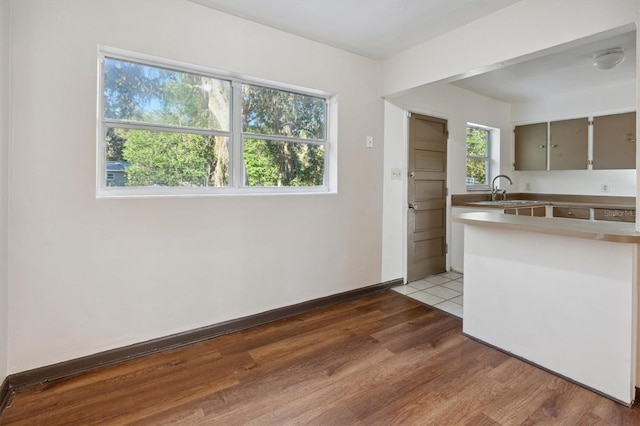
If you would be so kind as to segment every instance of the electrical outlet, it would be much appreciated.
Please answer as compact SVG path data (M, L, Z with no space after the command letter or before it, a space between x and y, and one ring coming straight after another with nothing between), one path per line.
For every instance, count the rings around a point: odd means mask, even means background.
M601 186L601 192L605 192L605 193L610 191L610 187L608 183L602 183Z
M402 169L398 168L392 168L391 171L391 179L394 180L402 180Z
M531 184L530 182L526 182L525 185L525 190L527 191L531 191Z
M371 136L367 136L366 139L366 147L368 148L372 148L373 146L373 137Z

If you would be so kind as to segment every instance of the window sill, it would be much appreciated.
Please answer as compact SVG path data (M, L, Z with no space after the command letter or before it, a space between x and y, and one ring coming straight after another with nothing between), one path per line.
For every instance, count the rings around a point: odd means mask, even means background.
M156 198L174 198L197 197L262 196L305 195L337 194L337 191L332 191L327 187L321 186L319 187L262 187L258 188L254 187L250 188L166 188L162 187L128 188L98 188L96 194L96 199L108 199L113 198L118 199L135 198L133 199Z
M467 186L466 188L467 192L473 192L486 191L490 191L490 190L489 186Z

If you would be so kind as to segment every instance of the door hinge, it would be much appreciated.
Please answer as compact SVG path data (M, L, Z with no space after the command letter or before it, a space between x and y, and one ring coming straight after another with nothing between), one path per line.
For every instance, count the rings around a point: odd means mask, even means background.
M449 252L449 247L447 242L445 245L445 254L448 254Z
M406 111L406 116L410 118L412 115L413 114L409 111Z
M588 124L589 126L593 126L594 124L594 120L588 120Z
M448 196L449 194L448 188L445 188L445 196Z
M593 160L588 160L587 163L587 165L593 165Z

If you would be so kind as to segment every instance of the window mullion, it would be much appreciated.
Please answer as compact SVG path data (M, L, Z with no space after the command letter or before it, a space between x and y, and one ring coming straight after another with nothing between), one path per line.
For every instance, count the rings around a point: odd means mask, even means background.
M236 188L240 188L244 186L244 172L243 149L242 124L242 83L235 80L232 84L232 130L230 152L230 186Z
M161 132L187 134L193 134L209 136L216 136L229 137L231 133L227 131L203 129L192 127L166 125L151 123L137 122L125 120L109 119L105 119L103 122L106 128L112 127L115 128L140 130Z
M98 151L96 158L96 172L97 176L96 187L96 191L99 192L101 187L106 184L106 163L107 159L106 150L106 134L107 130L103 122L105 115L104 88L105 84L105 62L104 57L100 55L98 62L99 73L98 78L98 88L99 88L97 109L98 113L97 122L98 123L97 130Z
M242 135L243 139L256 139L273 141L286 142L298 143L318 145L326 145L326 140L311 139L283 136L273 134L271 135L257 133L253 133L243 132Z

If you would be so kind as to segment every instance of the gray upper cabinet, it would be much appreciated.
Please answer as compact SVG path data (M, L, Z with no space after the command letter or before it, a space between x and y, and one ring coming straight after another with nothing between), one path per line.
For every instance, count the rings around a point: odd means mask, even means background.
M636 112L594 117L593 130L593 169L636 169L636 145L635 141L636 137Z
M549 170L574 170L587 169L588 149L588 118L586 118L550 122L550 143Z
M547 144L547 123L541 123L515 126L515 170L546 170Z

